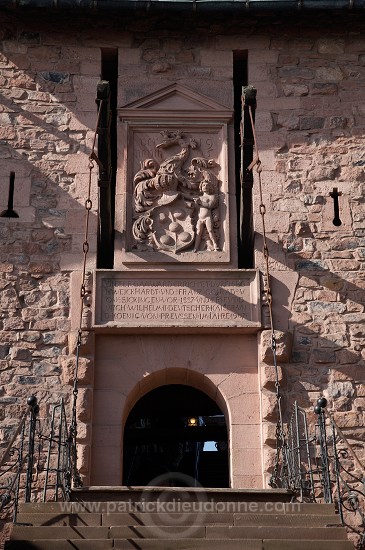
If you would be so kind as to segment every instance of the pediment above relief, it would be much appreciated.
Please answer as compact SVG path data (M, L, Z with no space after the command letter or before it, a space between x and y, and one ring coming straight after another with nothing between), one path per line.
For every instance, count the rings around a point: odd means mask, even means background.
M121 201L123 212L119 226L117 220L115 227L120 237L120 255L116 253L116 265L171 265L179 263L200 265L227 264L231 261L230 252L229 210L230 206L228 163L228 125L232 118L232 111L215 101L179 84L174 83L128 104L118 111L121 123L119 127L120 190L117 194Z
M185 117L190 113L195 117L200 115L204 117L209 116L216 118L216 116L229 120L232 115L232 111L220 104L179 84L174 84L147 95L140 99L130 103L119 109L119 116L123 119L131 117L147 116L156 113L157 116L161 116L165 112L171 114L170 112L179 113Z

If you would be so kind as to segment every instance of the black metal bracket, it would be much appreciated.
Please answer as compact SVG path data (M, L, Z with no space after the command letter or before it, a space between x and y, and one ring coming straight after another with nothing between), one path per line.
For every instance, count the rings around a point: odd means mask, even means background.
M9 191L8 198L8 208L0 213L0 217L17 218L19 218L19 215L15 212L13 208L14 188L15 176L15 172L11 171L13 172L10 172Z
M252 267L253 257L252 258L253 242L253 205L252 200L253 174L248 168L253 160L254 140L250 111L252 116L252 120L255 121L256 101L257 90L252 86L243 86L241 92L241 116L240 139L240 184L238 189L239 201L239 220L238 224L239 256L239 268Z
M333 198L334 204L334 212L333 225L337 226L341 226L342 222L339 216L339 198L342 194L343 193L338 191L338 188L334 187L332 192L329 193L329 197Z
M99 185L99 219L98 242L98 267L112 267L114 250L113 245L112 195L112 162L111 139L111 95L110 82L101 79L97 87L97 96L96 101L101 111L97 130L98 136L98 149L96 161L99 168L98 187Z

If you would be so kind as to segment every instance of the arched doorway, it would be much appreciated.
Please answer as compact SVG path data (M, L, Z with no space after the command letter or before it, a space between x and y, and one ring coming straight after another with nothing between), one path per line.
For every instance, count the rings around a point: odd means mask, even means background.
M159 387L144 395L133 407L125 423L123 454L123 485L143 486L152 482L157 477L174 471L191 477L199 484L205 487L229 487L228 442L227 428L224 415L216 403L205 393L195 388L181 384L172 384Z

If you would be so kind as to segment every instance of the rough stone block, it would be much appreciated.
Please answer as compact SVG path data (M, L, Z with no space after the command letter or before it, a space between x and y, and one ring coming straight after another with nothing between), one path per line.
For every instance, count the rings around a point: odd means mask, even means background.
M84 356L92 355L95 351L95 337L94 333L83 330L81 340L81 355ZM78 338L78 333L74 330L68 334L69 339L69 343L70 353L76 354L76 349Z
M80 474L87 475L90 470L90 446L88 445L82 444L78 444L77 449L78 454L77 459L77 467L80 473Z
M292 345L292 333L288 331L275 331L276 347L276 357L278 361L287 363L290 359ZM272 342L272 334L270 330L266 330L261 332L261 340L260 344L261 348L261 360L266 363L272 363L273 359Z
M93 379L93 363L91 360L84 357L79 357L78 370L78 380L81 385L88 385L92 383ZM72 385L74 381L75 370L76 364L76 357L70 356L65 356L60 358L60 362L62 369L62 375L64 384Z
M320 67L316 69L316 78L318 81L329 82L335 82L342 81L344 78L344 74L342 70L339 66L336 66L332 67Z
M318 363L326 364L329 363L335 363L336 361L336 356L334 351L329 349L315 349L312 351L311 358L311 362Z
M79 152L79 153L68 155L67 159L66 170L67 174L85 173L89 173L89 163L88 154L84 153ZM74 129L80 129L78 127ZM95 125L95 119L94 122Z
M348 398L353 396L355 392L352 382L346 382L334 381L329 383L325 391L325 395L331 398L338 399L336 398L344 397Z
M26 348L13 347L10 352L10 356L12 360L26 362L31 362L32 360L32 354L30 350Z
M344 40L331 38L323 38L318 41L318 52L322 54L333 54L337 57L338 54L344 53L345 48L345 44Z
M275 449L269 447L265 447L263 451L263 468L264 472L273 472L276 462L276 453Z
M262 439L264 444L273 447L276 445L276 424L272 422L263 422L262 427Z
M273 366L269 366L264 364L261 368L261 387L271 391L275 391L276 377L276 371ZM278 382L281 384L283 380L283 370L279 365L277 369L278 378Z
M362 413L348 412L337 412L334 414L334 418L339 427L342 428L363 427L363 417Z
M92 393L90 389L80 388L79 391L77 401L77 416L80 421L87 422L91 420L92 408Z
M261 411L262 419L271 421L276 420L277 416L277 404L276 393L270 392L264 390L261 395Z
M77 441L83 444L91 444L91 439L92 425L87 423L79 422L77 428Z
M25 328L25 326L24 322L21 318L17 317L9 317L8 319L4 319L3 324L3 330L9 330L7 331L17 330L21 330Z
M283 91L285 96L294 96L298 97L307 96L309 92L309 86L305 84L287 84L283 85Z

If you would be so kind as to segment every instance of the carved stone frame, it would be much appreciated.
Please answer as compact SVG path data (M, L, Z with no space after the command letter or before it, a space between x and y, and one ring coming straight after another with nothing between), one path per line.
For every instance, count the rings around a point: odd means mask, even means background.
M119 145L115 225L116 232L115 247L115 269L121 269L125 266L141 268L151 266L162 268L166 265L176 264L209 265L213 264L228 267L232 266L231 247L231 228L235 226L235 219L231 219L230 213L232 209L231 201L235 194L230 191L228 161L229 156L228 145L229 123L232 118L232 112L219 104L178 84L174 84L128 105L119 110L119 120L118 141ZM202 156L204 138L214 141L213 151L214 159L219 165L218 176L219 182L219 215L222 233L219 251L205 251L196 252L188 250L175 253L163 250L135 250L131 229L133 221L133 179L140 166L140 162L155 156L156 152L155 146L162 131L173 132L180 129L187 138L197 138L200 145L200 153L190 152L190 159L195 156ZM166 160L168 154L164 151L159 160ZM145 138L142 151L141 138Z

